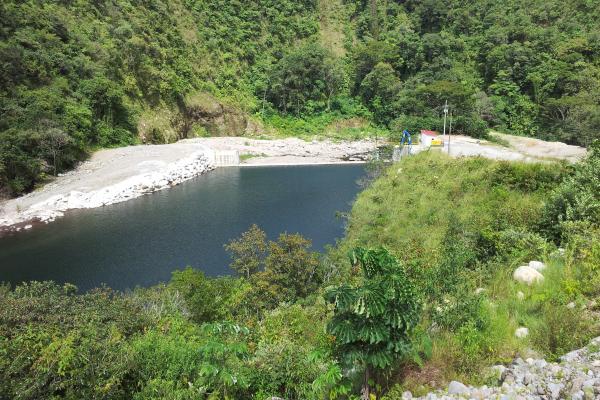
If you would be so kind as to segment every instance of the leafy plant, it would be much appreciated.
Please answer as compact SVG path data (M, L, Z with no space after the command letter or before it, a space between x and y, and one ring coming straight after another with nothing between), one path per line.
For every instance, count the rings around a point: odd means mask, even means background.
M408 279L401 264L384 248L371 249L357 248L351 254L352 265L360 265L362 273L362 280L357 286L343 285L327 290L326 297L334 306L334 315L328 326L328 331L335 336L338 357L347 365L359 366L364 372L364 379L362 383L362 395L365 400L370 398L373 375L376 371L388 367L397 359L407 354L410 348L410 336L420 317L420 303L414 286Z

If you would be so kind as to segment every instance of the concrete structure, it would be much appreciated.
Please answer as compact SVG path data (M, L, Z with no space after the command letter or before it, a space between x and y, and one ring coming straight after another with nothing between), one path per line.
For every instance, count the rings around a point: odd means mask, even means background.
M212 164L216 167L229 166L236 166L240 164L240 158L238 150L217 150L209 153L209 159Z

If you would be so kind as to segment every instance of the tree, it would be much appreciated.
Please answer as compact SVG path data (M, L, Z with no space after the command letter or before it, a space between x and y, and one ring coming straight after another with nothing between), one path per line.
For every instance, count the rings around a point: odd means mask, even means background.
M73 143L72 138L62 130L55 128L51 128L41 135L40 142L40 147L41 151L52 159L54 175L57 176L58 166L60 162L60 158L64 150Z
M420 318L420 303L414 286L407 277L403 268L395 257L385 248L368 249L356 248L351 254L352 265L360 264L362 275L360 283L354 286L344 284L337 287L328 289L325 296L328 301L334 304L334 315L328 325L328 331L335 336L338 354L342 361L349 366L360 366L364 371L364 378L362 386L362 398L366 400L370 399L371 389L371 379L376 371L390 366L395 360L407 354L410 348L410 336Z
M322 281L322 269L316 253L310 251L312 242L299 234L289 234L285 233L280 235L278 241L269 243L269 254L265 260L265 276L271 284L278 286L283 296L282 300L292 301L298 298L306 297L309 294L314 292Z
M279 236L278 240L269 242L268 247L268 254L264 261L265 269L252 275L250 279L251 289L245 293L245 306L258 314L276 307L282 302L293 302L300 298L303 298L315 292L323 280L323 269L319 261L317 253L310 251L311 241L298 234L290 234L284 233Z
M394 117L394 103L401 87L401 83L390 64L384 63L380 63L375 66L371 72L367 74L361 83L360 88L360 94L366 105L370 108L378 122L383 123L387 123Z
M254 223L247 232L242 233L240 238L232 240L224 246L227 252L229 252L232 260L230 267L235 270L238 274L244 276L249 279L251 275L259 271L263 262L267 246L266 243L266 234Z
M192 320L199 323L213 321L225 318L227 315L227 307L230 296L236 287L232 278L223 277L215 278L207 278L203 272L187 266L183 271L174 271L171 279L170 286L182 295L191 314Z
M329 104L332 96L341 90L343 83L343 70L330 51L316 43L310 43L291 51L280 59L272 70L270 80L269 99L277 108L285 113L292 111L297 115L307 110L311 111Z
M555 191L545 205L542 227L546 233L558 242L561 238L566 223L586 225L600 228L600 141L596 141L591 147L590 152L585 160L575 165L573 174L565 179Z

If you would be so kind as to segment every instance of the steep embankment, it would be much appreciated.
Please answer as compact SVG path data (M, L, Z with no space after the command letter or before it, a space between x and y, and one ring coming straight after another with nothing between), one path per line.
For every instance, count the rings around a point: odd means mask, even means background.
M593 243L598 231L593 230L594 195L577 195L586 185L557 190L558 183L569 177L573 167L548 161L537 163L494 161L481 158L450 158L443 154L428 152L409 157L387 169L358 197L351 213L346 237L330 255L332 262L342 265L348 251L356 246L386 246L401 260L423 296L424 311L421 323L415 334L415 354L407 357L395 373L398 384L386 399L397 400L407 388L415 395L423 395L435 388L446 387L451 380L477 385L507 383L508 387L477 392L480 398L497 393L537 393L537 386L527 386L521 379L527 368L511 367L519 376L514 381L491 374L489 367L496 364L509 365L519 357L555 361L562 355L585 344L600 333L597 304L597 275L598 245ZM529 384L542 386L543 394L569 389L565 383L556 390L557 378L537 372ZM560 366L576 386L588 361L583 360L581 365ZM580 208L590 213L589 222L580 224L555 222L577 217ZM584 172L579 182L590 182L594 173ZM343 270L343 280L351 279L353 271ZM535 278L528 283L520 272L526 272ZM561 233L557 236L548 233L557 226ZM531 263L540 272L521 266ZM557 216L562 207L567 210L563 216Z

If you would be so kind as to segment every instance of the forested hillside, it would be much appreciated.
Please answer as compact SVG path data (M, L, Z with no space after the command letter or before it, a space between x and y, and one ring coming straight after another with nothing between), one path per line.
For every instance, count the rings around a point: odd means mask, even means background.
M457 132L482 137L488 128L589 146L600 128L600 7L594 0L547 1L437 0L257 1L150 0L139 3L131 0L97 1L6 1L0 4L0 115L0 186L4 194L18 194L33 188L36 182L68 168L94 148L142 142L168 142L195 135L264 133L321 134L336 120L352 119L342 134L356 133L351 129L440 129L442 104L448 100ZM209 121L216 112L228 123L216 128Z
M446 98L455 111L457 127L473 134L482 133L486 127L493 127L521 135L527 135L585 145L597 138L600 127L600 26L597 21L600 15L600 4L595 1L492 0L448 1L429 0L417 1L357 0L355 17L358 37L363 40L353 50L353 88L369 105L380 122L389 123L395 119L398 127L438 127L440 110Z

